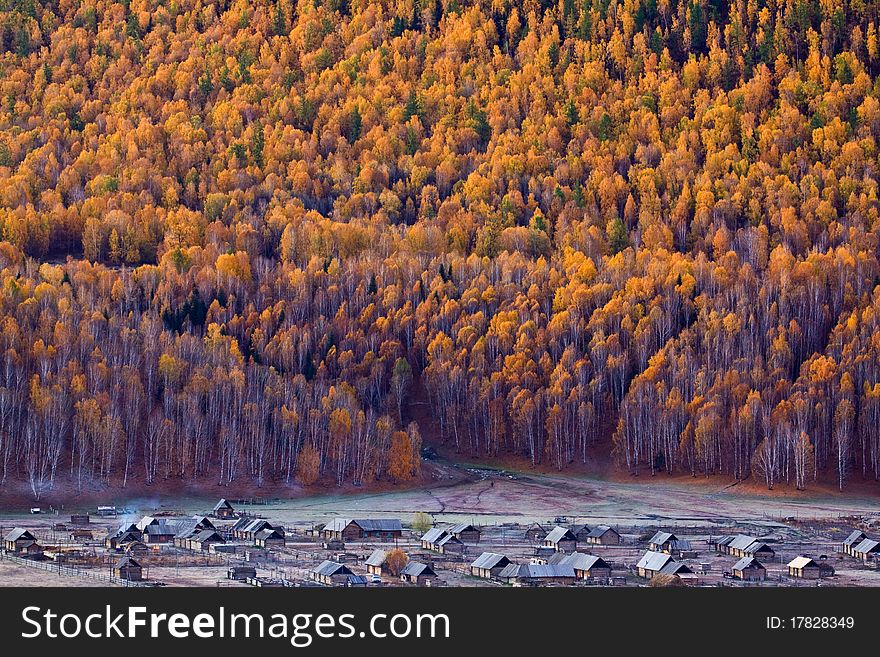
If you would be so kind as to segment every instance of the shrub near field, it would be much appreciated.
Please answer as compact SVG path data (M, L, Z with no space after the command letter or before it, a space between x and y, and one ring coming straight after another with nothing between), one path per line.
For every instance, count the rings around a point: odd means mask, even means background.
M419 429L405 413L414 388L425 389L440 440L471 456L513 455L560 468L585 459L597 442L627 471L718 473L804 487L815 477L880 476L880 363L878 271L878 2L634 0L348 2L0 0L0 291L0 477L26 480L37 497L63 475L76 481L215 477L221 484L237 480L357 483L418 476Z

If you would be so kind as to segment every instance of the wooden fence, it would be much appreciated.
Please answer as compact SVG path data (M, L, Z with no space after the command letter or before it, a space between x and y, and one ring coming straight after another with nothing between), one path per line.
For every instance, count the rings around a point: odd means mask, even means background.
M38 561L21 558L5 551L0 551L0 560L5 560L31 568L66 576L71 576L103 582L107 585L114 585L130 587L138 587L153 586L149 583L141 581L132 581L115 577L111 575L94 572L88 570L46 561Z

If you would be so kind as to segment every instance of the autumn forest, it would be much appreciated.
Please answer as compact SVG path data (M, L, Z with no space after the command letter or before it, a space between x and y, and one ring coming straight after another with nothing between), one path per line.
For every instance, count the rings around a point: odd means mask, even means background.
M180 480L337 485L404 482L418 477L424 436L468 458L508 458L561 471L603 457L622 473L716 475L802 489L821 479L839 487L880 480L880 158L880 3L873 0L137 0L0 0L0 482L20 482L38 499L58 486ZM410 406L417 395L432 425L414 421Z

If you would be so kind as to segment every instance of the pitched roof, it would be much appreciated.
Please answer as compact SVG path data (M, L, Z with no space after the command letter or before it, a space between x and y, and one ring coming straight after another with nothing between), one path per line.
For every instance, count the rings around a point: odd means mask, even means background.
M354 575L348 567L343 564L329 560L325 560L311 571L321 576L346 575Z
M692 574L694 573L685 563L681 562L671 561L659 570L661 574L669 575Z
M557 526L545 536L544 541L556 543L562 540L572 540L576 541L577 539L570 529L565 527Z
M400 519L355 519L354 521L362 530L370 532L379 531L402 531L402 525Z
M542 564L526 563L524 564L510 564L503 569L498 577L505 578L538 579L561 578L576 578L573 566L566 564Z
M134 532L138 534L142 534L141 530L137 526L135 523L123 523L115 530L111 529L108 534L108 537L120 536L128 532Z
M814 567L824 571L830 571L833 575L834 569L829 563L823 561L818 561L806 556L798 556L788 563L789 567L797 568Z
M489 552L484 552L470 565L473 567L483 569L491 569L496 567L501 564L502 561L509 561L505 555Z
M672 540L678 540L676 536L672 533L663 531L657 531L651 538L649 541L650 544L655 544L662 545Z
M218 501L218 503L214 506L213 510L216 511L222 508L226 508L233 509L232 505L224 498L223 498Z
M353 523L360 527L363 531L369 532L386 531L403 531L400 519L364 519L334 518L325 525L324 529L328 531L340 532L344 530L349 524Z
M129 556L124 556L117 561L114 568L130 567L141 568L140 564Z
M854 553L867 554L876 552L880 552L880 541L865 538L853 548Z
M567 555L566 561L562 562L571 566L577 571L588 571L594 568L609 568L609 564L598 556L577 552Z
M737 536L731 535L724 535L715 540L715 544L719 546L726 546L730 544Z
M32 533L26 529L20 528L13 528L4 538L5 541L15 541L19 540L23 538L27 540L36 540Z
M748 555L755 554L761 552L768 554L775 554L775 551L771 547L764 543L759 541L756 541L744 549L744 553Z
M371 566L376 566L381 567L385 563L387 554L385 550L379 549L375 549L366 560L364 564Z
M739 534L734 537L728 545L732 549L744 550L757 541L757 539L751 536Z
M451 534L447 534L441 538L436 544L440 546L444 546L448 543L462 544L462 541L453 535Z
M431 543L435 543L448 534L447 530L438 527L434 527L426 532L421 538L421 540Z
M464 531L475 531L480 532L480 529L471 524L464 523L460 523L454 525L447 530L451 534L456 534L460 533Z
M235 531L254 534L265 529L275 530L279 532L279 534L283 534L281 527L273 525L266 519L241 519L233 525L233 530Z
M224 543L225 541L216 530L210 529L205 529L197 532L189 538L190 540L194 540L200 543L211 541L216 542Z
M663 553L652 551L647 551L637 564L637 568L641 568L653 571L659 571L670 562L674 561L671 556Z
M591 538L599 538L603 536L607 533L611 531L617 533L610 526L604 525L600 525L595 527L589 532L588 537Z
M734 564L733 570L743 570L751 568L765 568L758 560L753 557L743 557Z
M254 540L264 540L274 536L283 540L284 536L276 529L270 528L266 528L259 531L254 534Z
M426 564L414 561L410 561L401 572L401 575L405 575L414 577L423 576L436 576L436 574L432 567Z
M669 542L670 549L677 551L683 551L692 550L690 541L686 540L674 539Z
M851 546L856 545L868 537L864 532L859 530L855 530L843 541L844 545Z
M788 563L788 567L797 568L799 569L810 566L814 567L818 567L818 565L812 558L804 556L798 556Z
M552 565L563 563L568 563L569 558L573 555L562 552L558 552L554 551L546 560L546 563Z

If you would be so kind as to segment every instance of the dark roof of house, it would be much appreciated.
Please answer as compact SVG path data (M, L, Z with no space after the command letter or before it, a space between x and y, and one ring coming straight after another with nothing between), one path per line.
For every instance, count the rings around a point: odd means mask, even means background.
M402 525L400 519L355 519L354 522L365 531L402 531Z
M691 550L691 544L689 540L674 539L669 542L669 546L671 550L678 551L684 551Z
M14 528L5 536L4 541L15 541L19 540L23 538L27 540L37 540L29 530L21 528Z
M763 552L765 554L775 554L775 551L771 547L764 543L759 541L756 541L743 550L745 554L750 555Z
M880 541L866 538L856 545L853 549L854 552L861 554L867 554L875 552L880 552Z
M353 575L352 571L343 564L329 560L325 560L313 569L313 572L319 575L325 576L342 575Z
M588 537L593 538L599 538L605 535L606 533L611 532L617 533L614 529L609 526L604 525L600 525L595 527L589 532Z
M255 534L265 529L269 529L277 531L281 534L283 534L281 528L272 524L267 519L250 519L242 518L233 525L233 531Z
M124 556L117 561L114 568L120 569L118 568L128 567L141 568L141 565L139 563L129 556Z
M685 563L681 562L671 561L659 570L661 574L669 575L692 574L693 572Z
M462 544L462 541L453 535L451 534L447 534L442 537L438 542L437 540L437 545L444 546L448 543Z
M364 532L376 532L403 531L400 519L361 519L335 518L325 525L324 529L330 531L343 531L349 524L353 523L360 527Z
M163 521L157 524L148 525L144 528L143 533L149 535L165 535L176 536L181 529L175 525L171 525L167 521Z
M757 568L764 569L764 567L758 560L753 557L743 557L733 565L733 570L743 570L751 568Z
M197 532L189 538L190 540L194 540L200 543L208 542L208 541L224 543L225 541L217 531L212 529L205 529Z
M576 578L573 566L566 564L557 564L553 565L528 563L524 564L514 564L512 563L507 566L499 573L499 577L504 578L537 579L564 578Z
M444 528L434 527L426 532L421 538L421 540L431 543L436 543L448 533Z
M552 555L551 555L546 559L546 563L550 565L554 565L567 562L571 555L567 554L563 552L558 552L554 551Z
M284 535L279 532L277 529L266 528L259 531L254 534L254 540L264 540L273 537L280 539L284 539Z
M867 538L867 535L863 532L859 530L855 530L843 541L844 545L850 546L855 545Z
M610 568L607 562L597 556L578 552L568 555L562 563L572 566L577 571L588 571L594 568Z
M507 565L502 561L509 563L509 559L505 555L489 552L484 552L470 565L473 567L483 569L491 569L496 567L499 565Z
M224 498L219 500L217 504L214 506L213 510L216 511L222 508L226 508L231 509L233 508L231 504Z
M375 549L365 561L365 565L376 566L382 566L386 562L386 558L387 554L385 550L379 549Z
M479 528L471 524L464 523L460 523L454 525L447 530L451 534L457 534L466 531L473 531L480 532Z
M719 537L719 538L715 540L715 544L721 546L726 546L730 544L736 537L733 535L724 535Z
M135 523L123 523L115 530L111 529L108 533L108 537L120 536L124 534L129 532L133 532L138 534L142 534Z
M642 568L653 571L659 571L670 562L674 561L671 556L663 553L652 551L647 551L637 564L637 568Z
M131 542L140 542L143 536L141 532L137 531L133 531L129 530L131 531L126 531L120 534L111 533L110 538L114 538L117 539L117 543L119 544Z
M663 531L657 531L652 537L649 541L650 544L662 545L670 541L679 539L672 533Z
M741 534L734 537L728 545L731 549L735 549L744 550L757 541L757 539L751 536Z
M544 541L556 543L562 540L572 540L576 541L577 539L575 535L569 528L565 527L557 526L545 536Z
M347 574L347 584L350 586L363 585L367 585L367 579L365 575Z
M425 576L436 576L436 574L432 567L426 564L414 561L410 561L401 572L401 575L405 575L414 577Z

